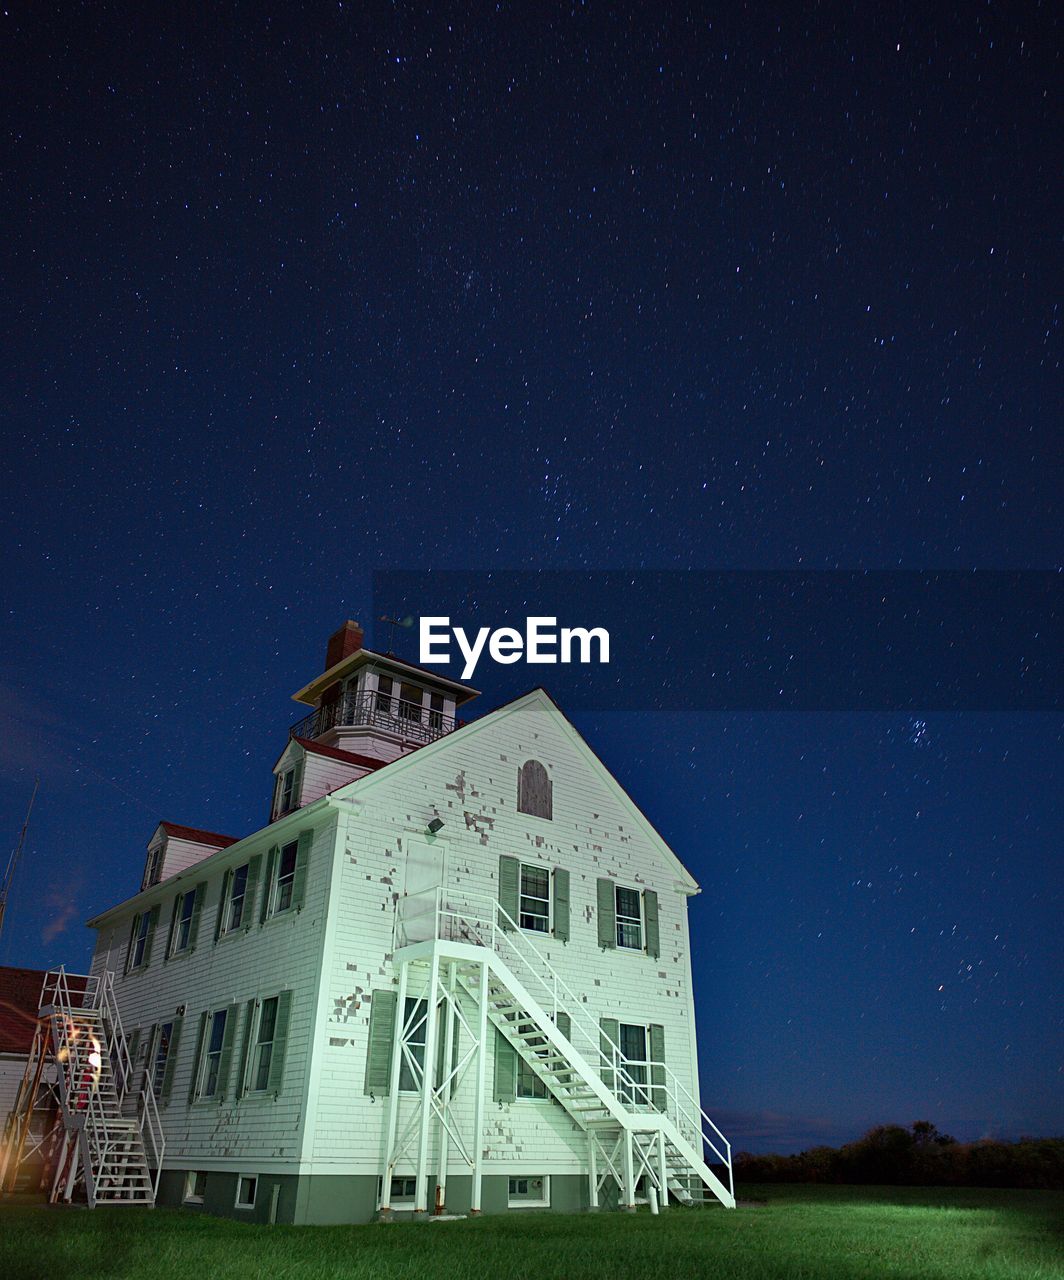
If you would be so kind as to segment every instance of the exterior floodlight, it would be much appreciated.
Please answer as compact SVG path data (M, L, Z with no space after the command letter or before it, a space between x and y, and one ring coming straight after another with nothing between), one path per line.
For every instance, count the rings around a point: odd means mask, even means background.
M444 824L443 820L438 817L434 817L428 824L428 830L430 834L435 835L443 828Z

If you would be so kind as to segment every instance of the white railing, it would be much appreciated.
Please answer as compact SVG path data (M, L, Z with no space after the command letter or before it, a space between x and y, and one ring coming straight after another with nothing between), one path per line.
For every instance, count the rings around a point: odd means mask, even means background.
M466 892L458 886L438 887L421 894L402 897L396 903L396 947L436 939L488 947L502 958L556 1023L559 1011L570 1017L570 1041L586 1061L597 1069L605 1085L625 1111L637 1113L663 1112L674 1122L682 1135L703 1157L707 1147L727 1170L729 1192L734 1195L731 1145L666 1062L627 1059L616 1042L576 996L528 936L492 896Z
M133 1067L114 989L114 974L110 970L96 975L71 975L63 967L46 973L39 1007L52 1006L59 1016L55 1023L56 1050L62 1096L68 1112L82 1117L86 1136L98 1167L110 1142L107 1116L98 1086L102 1075L102 1056L106 1045L116 1094L116 1108L120 1115L122 1101L133 1084ZM146 1080L138 1099L137 1118L146 1159L150 1145L153 1193L157 1194L165 1147L165 1136L151 1083ZM103 1043L96 1039L95 1048L86 1036L77 1034L72 1019L80 1009L99 1011Z

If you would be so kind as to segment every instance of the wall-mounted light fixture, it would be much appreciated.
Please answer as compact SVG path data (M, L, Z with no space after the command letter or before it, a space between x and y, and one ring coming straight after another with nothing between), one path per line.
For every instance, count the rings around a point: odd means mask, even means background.
M427 830L432 835L436 835L443 828L444 824L443 820L439 817L435 817L428 823Z

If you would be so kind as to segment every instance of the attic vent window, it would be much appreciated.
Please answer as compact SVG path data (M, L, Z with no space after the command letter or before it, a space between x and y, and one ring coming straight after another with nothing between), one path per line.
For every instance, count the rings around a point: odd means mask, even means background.
M518 790L518 811L524 813L547 819L552 819L552 784L544 765L536 760L529 760L519 769Z

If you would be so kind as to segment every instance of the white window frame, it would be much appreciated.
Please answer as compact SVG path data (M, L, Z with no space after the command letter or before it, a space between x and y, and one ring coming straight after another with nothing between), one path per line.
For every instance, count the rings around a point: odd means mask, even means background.
M622 1056L619 1065L630 1076L627 1066L628 1061L637 1062L637 1069L642 1070L645 1078L641 1081L634 1079L631 1087L625 1081L617 1080L618 1090L624 1094L638 1090L644 1096L627 1099L637 1105L649 1105L653 1098L653 1087L650 1082L650 1072L646 1064L650 1058L650 1023L618 1020L618 1047L623 1055L623 1027L641 1028L644 1036L644 1058L630 1060Z
M154 1095L158 1097L161 1091L167 1065L172 1047L174 1019L157 1025L149 1049L150 1055L145 1067L147 1081ZM158 1071L159 1080L156 1084L156 1078L159 1055L163 1037L163 1030L168 1027L169 1031L166 1043L166 1053L162 1060L161 1067Z
M279 1009L279 996L275 995L257 1001L253 1017L245 1079L241 1082L243 1087L242 1092L251 1095L260 1095L268 1092L269 1064L267 1068L267 1083L261 1087L256 1086L261 1063L261 1051L264 1045L259 1042L263 1011L266 1004L271 1001L275 1004L273 1035L268 1043L271 1051L271 1063L274 1048L276 1044L277 1016Z
M537 1174L508 1175L508 1208L550 1208L550 1176ZM523 1181L528 1182L536 1178L541 1179L543 1186L542 1198L538 1200L527 1199L515 1194L511 1188L511 1183Z
M159 882L165 845L163 841L148 849L148 859L145 874L143 888L148 888Z
M217 1076L214 1089L209 1093L204 1092L208 1074L208 1065L214 1054L210 1047L215 1019L222 1016L222 1035L217 1054L219 1069L224 1048L225 1035L228 1028L229 1007L227 1006L209 1011L201 1052L201 1059L198 1066L195 1096L197 1101L214 1099L217 1095Z
M298 840L287 841L279 851L272 884L269 889L270 895L270 916L280 915L292 910L295 880L298 863ZM285 856L288 850L292 850L292 870L290 875L285 878L284 886L282 886L282 868ZM290 887L291 891L288 903L284 906L280 905L282 887Z
M174 933L170 952L170 956L175 956L188 950L192 922L195 912L196 889L193 888L180 895L178 911L175 922ZM179 945L182 926L185 921L183 913L184 903L191 898L191 906L188 917L188 932L184 944Z
M541 863L520 862L518 876L518 922L523 930L543 936L552 936L554 927L553 892L553 870ZM523 893L523 874L526 869L539 873L546 872L547 878L547 902L546 929L540 929L523 923L522 899L527 897L540 903L545 900L535 895Z
M229 882L229 887L224 907L223 927L221 931L221 936L232 934L240 930L245 925L248 906L247 895L247 889L250 867L250 861L234 868ZM235 899L234 891L238 874L243 870L245 874L243 890L240 895L241 907L241 913L238 921L233 922L233 906Z
M275 816L280 816L292 810L295 796L295 783L296 767L292 766L278 775L278 792Z
M130 955L129 969L130 973L144 967L144 956L147 946L147 939L151 931L151 909L141 912L138 922L137 931L133 939Z
M186 1174L182 1204L203 1204L206 1184L207 1171L201 1170L189 1170ZM204 1185L203 1191L197 1194L195 1190L196 1182L202 1176Z
M396 1175L391 1178L389 1202L391 1207L415 1206L416 1198L416 1178L412 1176ZM394 1189L396 1182L403 1184L411 1184L409 1194L401 1193L397 1195Z
M525 1063L519 1053L516 1057L515 1067L514 1090L515 1101L540 1103L551 1101L551 1096L544 1081L532 1071L530 1064ZM524 1094L520 1093L521 1081L521 1072L522 1065L526 1066L532 1077L544 1090L543 1094ZM519 1034L535 1029L533 1023L522 1023L518 1029ZM534 1046L531 1041L527 1042L531 1048L538 1048L542 1045L548 1045L547 1039L544 1035Z
M614 896L616 943L618 949L639 952L645 951L645 915L643 894L639 889L619 884L614 884ZM635 894L638 904L638 918L628 915L621 915L619 900L619 893L622 891ZM638 923L639 933L639 946L634 946L622 940L622 928L631 926Z
M255 1208L258 1186L259 1175L238 1173L236 1187L236 1191L234 1203L234 1208L247 1211ZM241 1199L242 1184L246 1181L250 1181L252 1185L252 1193L250 1201Z

